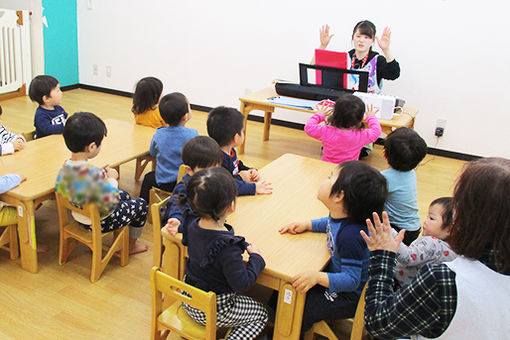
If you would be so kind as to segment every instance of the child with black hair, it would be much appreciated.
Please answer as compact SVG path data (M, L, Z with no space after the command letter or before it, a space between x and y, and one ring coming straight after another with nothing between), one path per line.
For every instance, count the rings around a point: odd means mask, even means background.
M286 233L297 234L307 231L327 233L327 244L331 257L329 268L324 272L307 271L294 277L292 283L293 287L300 293L306 293L306 299L303 317L302 332L308 331L315 322L323 320L343 319L353 317L363 288L368 279L369 251L359 231L367 231L366 219L371 217L373 211L382 212L388 194L385 179L377 170L366 164L358 161L348 161L337 166L328 178L323 181L318 191L317 197L328 209L330 213L328 217L302 222L291 223L278 230L282 234Z
M186 203L180 206L179 202L183 196L186 197L186 188L191 177L195 173L201 170L220 166L223 159L223 154L218 144L211 138L207 136L198 136L189 140L184 146L182 150L182 158L186 173L180 182L175 187L172 194L172 197L168 200L165 213L163 217L162 224L170 230L175 225L179 226L183 221L182 215L184 210L190 206Z
M136 85L135 91L133 97L133 102L132 111L137 124L156 128L169 125L163 120L159 111L158 104L162 95L163 85L160 79L153 77L144 77Z
M272 194L272 189L271 184L261 179L260 175L256 169L245 166L242 161L238 159L235 148L243 143L245 137L243 129L244 123L244 116L236 109L223 106L219 106L210 111L207 120L207 129L209 136L217 142L223 153L223 161L221 165L231 173L235 180L238 190L238 195Z
M17 135L13 133L8 131L3 125L0 125L0 154L1 156L5 155L12 154L16 151L20 151L24 147L26 142L25 138L21 135ZM0 105L0 118L3 112Z
M29 89L29 95L31 100L36 102L40 105L36 110L34 120L34 125L36 129L36 138L40 138L54 134L62 134L63 129L68 116L67 112L60 106L62 99L62 92L60 88L60 85L57 79L48 75L39 75L34 78L31 83Z
M419 163L423 160L427 152L427 146L425 141L412 129L406 127L402 127L395 130L388 135L384 142L384 154L390 166L389 169L382 171L382 175L386 177L388 185L389 196L384 209L388 213L392 227L398 232L403 229L406 230L403 242L408 246L419 236L421 228L420 218L418 214L417 195L417 181L416 174L414 170Z
M96 203L100 214L102 232L108 232L129 225L130 237L130 255L146 251L148 247L139 241L148 211L147 202L140 198L132 199L128 193L118 189L118 174L116 170L108 167L101 169L89 164L88 160L95 157L100 152L102 140L107 135L107 130L103 121L93 113L85 112L77 112L68 119L63 131L63 135L66 145L72 154L70 158L66 160L58 175L54 190L75 204L80 205L90 203ZM86 228L90 229L91 219L72 211L73 218Z
M212 291L216 293L217 305L217 326L233 328L226 339L255 339L265 326L269 315L264 305L249 297L239 294L248 290L256 281L258 276L265 266L265 262L256 246L246 242L244 238L235 235L232 226L226 224L227 216L234 212L237 189L231 174L223 168L215 167L196 172L191 178L188 184L186 200L192 208L185 211L181 230L183 235L182 243L188 247L185 282L204 291ZM205 325L206 317L203 312L183 303L184 308L191 318L200 323ZM249 259L245 264L242 254L248 251ZM171 233L175 235L178 227L174 227Z
M435 200L430 204L427 218L423 224L423 235L412 242L410 246L407 246L401 242L398 249L397 257L396 272L395 277L401 286L408 283L415 277L422 266L429 263L441 263L453 261L456 257L456 253L451 248L448 242L453 220L453 214L452 197L442 197ZM398 233L395 229L391 230L393 237L397 237Z
M372 106L365 107L365 105L361 99L352 95L346 95L341 97L337 100L333 109L326 105L317 105L318 112L308 119L304 130L307 135L319 140L323 143L323 149L322 160L337 164L347 161L359 159L361 149L366 145L377 140L382 131L381 125L375 115L378 110L374 110ZM364 129L362 122L365 111L368 129ZM327 124L320 124L325 121Z
M175 92L162 97L159 104L159 110L162 117L169 126L158 127L151 141L150 148L150 155L156 157L157 163L156 170L146 174L142 183L140 193L140 197L148 201L150 190L153 186L169 192L173 190L176 184L179 168L182 163L181 153L184 145L188 140L198 135L197 130L185 127L186 123L191 119L191 109L188 99L181 93Z

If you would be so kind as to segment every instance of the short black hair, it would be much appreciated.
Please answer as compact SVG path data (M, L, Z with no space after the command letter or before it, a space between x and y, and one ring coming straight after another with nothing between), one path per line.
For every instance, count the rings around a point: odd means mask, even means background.
M350 129L353 128L361 128L361 122L363 118L365 111L365 105L363 101L358 97L353 95L345 95L339 98L338 98L335 104L334 111L332 115L328 119L329 124L338 128Z
M175 93L168 94L161 98L159 105L159 110L162 117L165 122L171 126L177 126L181 121L184 115L188 113L188 102L186 98L182 93L174 92Z
M430 203L430 207L434 206L435 205L439 205L442 207L443 211L441 216L442 218L442 222L441 229L446 229L450 227L451 227L453 219L453 197L441 197L434 200L434 201Z
M384 176L374 168L360 161L348 161L338 165L340 173L331 189L330 196L339 194L343 191L344 196L343 201L344 207L350 219L361 224L365 224L366 219L372 219L372 213L375 212L381 214L388 196L387 182Z
M133 97L133 103L132 112L135 114L140 114L146 111L155 107L159 100L163 89L163 83L158 78L152 77L145 77L140 80L136 85L135 91Z
M39 75L34 78L31 83L29 89L29 96L31 100L36 102L40 105L44 105L43 96L50 96L51 91L56 88L59 83L55 77L47 75Z
M225 146L232 142L236 134L241 134L244 126L244 116L237 109L223 106L219 106L210 111L207 120L207 129L208 135L216 141L219 145L221 147Z
M103 139L107 134L107 129L105 123L98 117L94 114L89 112L76 112L68 118L63 130L63 135L66 145L71 152L83 152L87 146L94 142L99 147Z
M237 194L237 187L232 175L224 167L214 167L196 172L191 178L186 188L187 199L193 211L200 216L218 221L227 208L235 201Z
M218 165L220 165L223 159L223 154L218 144L211 137L205 136L196 136L185 143L185 144L182 150L182 159L184 164L188 166L193 170L198 167L203 169Z
M415 168L423 159L426 155L427 151L427 145L423 138L422 138L412 129L405 127L401 127L391 132L386 138L384 142L384 154L390 166L394 169L400 171L409 171Z

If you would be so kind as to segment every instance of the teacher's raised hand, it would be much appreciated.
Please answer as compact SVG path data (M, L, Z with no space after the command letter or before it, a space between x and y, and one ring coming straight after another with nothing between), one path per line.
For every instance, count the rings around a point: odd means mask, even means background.
M405 230L401 230L395 238L391 235L391 227L388 215L386 212L382 212L383 221L381 222L378 214L374 212L373 215L374 224L368 219L366 220L367 226L370 236L367 235L364 231L360 231L361 235L365 240L370 251L381 250L387 250L392 252L397 253L400 244L404 238Z
M320 29L320 49L326 49L331 39L334 35L334 34L329 35L329 25L323 25Z

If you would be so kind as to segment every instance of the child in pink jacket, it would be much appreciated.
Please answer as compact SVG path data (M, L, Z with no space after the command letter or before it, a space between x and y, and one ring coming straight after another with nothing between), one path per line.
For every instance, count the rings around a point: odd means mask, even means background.
M368 125L368 129L364 129L362 122L365 111L365 105L362 100L355 96L351 95L346 95L339 98L335 104L334 109L325 105L317 105L318 112L309 119L305 126L305 131L307 135L319 140L323 143L323 153L322 160L338 164L352 160L358 160L362 147L377 140L382 131L381 126L375 115L378 110L375 110L370 106L366 108L366 121ZM332 111L334 112L326 119L326 115ZM320 124L325 120L326 124Z

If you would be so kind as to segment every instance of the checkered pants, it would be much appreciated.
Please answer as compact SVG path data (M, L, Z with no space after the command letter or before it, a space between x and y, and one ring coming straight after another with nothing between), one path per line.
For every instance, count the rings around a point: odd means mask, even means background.
M101 221L101 228L103 233L107 232L129 225L130 231L130 238L135 239L139 238L141 235L143 226L145 225L148 211L148 204L144 199L140 198L131 199L130 194L122 190L119 192L120 196L120 202L113 212Z
M232 329L230 333L226 339L231 340L237 339L241 340L254 339L262 331L266 324L268 319L268 314L264 305L249 297L232 293L217 294L217 321L216 323L218 327L231 327ZM184 308L192 319L203 325L206 323L206 315L201 311L183 303Z

